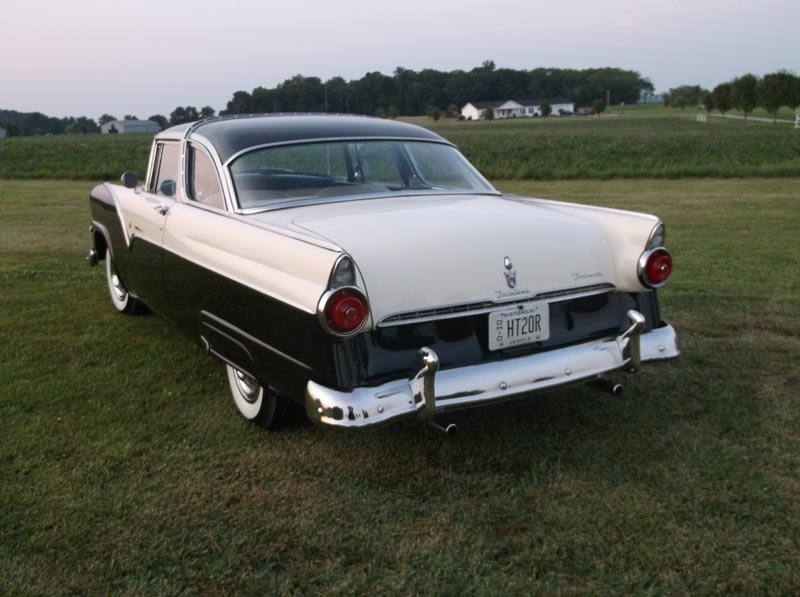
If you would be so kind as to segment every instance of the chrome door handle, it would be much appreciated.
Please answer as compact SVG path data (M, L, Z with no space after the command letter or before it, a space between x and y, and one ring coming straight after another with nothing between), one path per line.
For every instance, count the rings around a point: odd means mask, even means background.
M171 206L172 205L162 205L158 204L160 205L156 205L153 209L157 211L162 215L166 215L166 214L169 210Z

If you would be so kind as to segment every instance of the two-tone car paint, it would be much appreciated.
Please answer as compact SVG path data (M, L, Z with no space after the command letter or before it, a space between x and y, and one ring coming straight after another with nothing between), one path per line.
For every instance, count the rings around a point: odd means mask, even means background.
M678 354L672 329L661 320L654 290L645 286L636 268L659 222L654 216L539 199L504 196L490 187L483 192L434 191L360 195L294 202L275 209L244 209L239 206L229 166L238 157L259 147L335 139L402 140L448 144L434 133L408 125L367 118L316 115L213 120L171 128L156 137L144 186L100 185L91 192L94 259L103 259L107 248L123 287L222 360L278 395L305 403L310 416L319 422L354 427L401 418L423 408L424 396L411 396L412 405L389 413L373 395L348 410L347 397L389 384L409 384L422 373L420 355L435 354L435 368L427 374L431 381L440 369L456 389L458 372L483 364L503 362L506 369L521 359L530 360L575 345L623 338L632 310L644 317L635 334L652 334L641 355L624 359L627 344L613 362L539 386L521 385L507 397L576 381L590 381L631 361L671 358ZM320 300L332 286L332 275L343 256L354 263L354 285L368 297L370 315L358 334L339 337L320 324ZM488 339L490 313L530 304L543 304L549 316L549 338L506 349L492 351ZM216 167L223 203L212 207L191 197L190 154L200 151ZM159 188L159 157L166 147L179 155L174 187ZM462 403L444 399L437 402L431 415ZM320 387L331 391L322 399Z

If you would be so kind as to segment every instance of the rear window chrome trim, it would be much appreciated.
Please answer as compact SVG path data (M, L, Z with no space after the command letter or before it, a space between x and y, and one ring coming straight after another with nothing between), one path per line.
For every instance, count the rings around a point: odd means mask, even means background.
M245 154L262 149L286 146L338 142L384 142L388 141L399 142L413 142L428 143L449 146L457 149L457 146L450 142L445 140L437 140L414 137L389 137L381 136L371 137L358 136L354 137L327 137L296 140L283 141L254 145L250 146L235 153L224 162L223 166L230 168L231 164Z
M476 196L480 195L497 196L503 196L499 191L481 190L428 189L416 191L405 190L396 192L390 191L383 193L369 193L323 197L311 197L284 201L268 206L233 210L240 215L250 215L280 210L334 203L390 198L459 195Z

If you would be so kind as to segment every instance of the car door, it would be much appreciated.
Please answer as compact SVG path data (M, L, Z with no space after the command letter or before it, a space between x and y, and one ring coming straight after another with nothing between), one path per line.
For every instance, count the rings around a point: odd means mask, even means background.
M168 212L168 222L163 238L163 256L165 287L168 294L168 300L163 314L169 318L192 335L198 334L201 310L217 310L219 302L224 301L224 288L220 288L218 271L225 269L227 258L226 241L231 242L235 237L235 233L224 234L230 227L223 188L219 173L221 167L208 150L196 142L186 142L184 152L184 169L183 178L185 185L178 200Z
M155 144L151 171L146 185L133 192L124 193L121 198L128 241L128 254L126 258L126 284L153 309L160 310L166 297L166 292L163 282L163 252L162 248L166 223L170 211L174 204L180 177L180 143L176 141L160 141Z

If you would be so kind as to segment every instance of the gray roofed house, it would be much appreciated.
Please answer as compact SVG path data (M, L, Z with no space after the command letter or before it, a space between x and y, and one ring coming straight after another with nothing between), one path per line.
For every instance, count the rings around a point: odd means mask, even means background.
M160 132L161 128L158 123L148 120L114 120L101 125L101 133L108 134L115 130L118 134L131 133L149 133L154 134Z
M550 104L553 115L572 114L575 110L575 103L567 98L558 97L549 98L468 102L461 110L461 114L466 119L475 120L484 119L487 108L491 107L494 113L494 117L499 119L504 118L541 116L539 106L544 103Z

